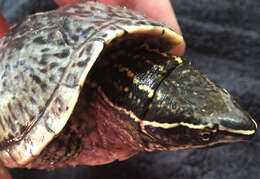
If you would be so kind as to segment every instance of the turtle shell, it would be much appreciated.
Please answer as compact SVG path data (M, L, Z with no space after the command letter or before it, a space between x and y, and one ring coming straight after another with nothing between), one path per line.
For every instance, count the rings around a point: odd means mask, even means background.
M104 5L94 2L88 2L86 3L79 3L52 11L44 13L39 13L29 16L21 23L12 27L8 33L0 41L0 142L0 157L3 163L8 167L17 167L25 165L41 152L50 141L63 129L69 118L78 99L80 91L87 77L88 73L97 59L102 50L116 38L120 38L128 40L137 36L140 38L135 42L148 43L164 51L170 50L173 46L182 42L183 38L163 24L154 21L129 9Z

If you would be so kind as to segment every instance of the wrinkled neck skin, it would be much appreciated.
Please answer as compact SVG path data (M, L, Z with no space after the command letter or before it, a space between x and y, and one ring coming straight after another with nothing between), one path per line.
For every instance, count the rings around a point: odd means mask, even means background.
M103 97L88 87L88 89L84 89L79 99L80 99L72 116L59 136L58 136L30 163L25 167L29 168L52 169L59 167L82 165L100 165L110 163L116 160L125 160L139 152L145 150L147 145L142 141L148 141L149 137L139 133L134 124L131 124L132 120L128 119L129 117L125 112L113 106L109 101L102 99ZM90 94L92 95L86 95L86 93Z

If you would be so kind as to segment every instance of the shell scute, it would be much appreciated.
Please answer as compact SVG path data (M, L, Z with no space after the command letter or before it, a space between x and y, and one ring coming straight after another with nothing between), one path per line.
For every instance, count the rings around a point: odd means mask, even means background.
M33 125L37 121L36 117L45 106L47 101L58 84L64 72L60 72L57 68L57 66L66 68L70 62L71 49L68 45L64 46L60 46L60 41L64 41L63 37L56 29L50 28L52 29L46 29L37 33L29 33L26 31L22 35L20 31L16 33L12 32L8 33L13 37L7 36L3 38L12 38L6 46L2 45L0 52L3 56L0 65L1 76L0 85L1 92L0 111L1 120L0 133L0 148L6 147L16 141L22 139L24 135ZM56 83L51 83L50 77L56 76ZM49 52L41 52L41 49L45 49L49 48ZM18 31L19 29L14 28L10 31ZM18 49L15 43L20 44ZM10 53L14 54L10 58ZM49 34L51 34L52 41Z
M163 38L169 45L166 50L170 48L172 44L176 44L182 42L182 37L178 35L167 27L161 24L150 20L134 11L122 8L107 6L94 2L76 4L45 13L39 13L28 17L18 25L15 25L0 41L0 142L0 157L5 166L11 167L24 166L40 153L49 142L62 130L70 116L75 105L82 87L89 71L101 52L105 45L110 43L115 38L129 33L146 34L151 34L159 38Z

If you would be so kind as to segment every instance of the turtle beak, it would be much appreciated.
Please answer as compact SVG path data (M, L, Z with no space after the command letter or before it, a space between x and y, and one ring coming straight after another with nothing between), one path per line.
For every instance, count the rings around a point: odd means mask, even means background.
M223 139L223 143L230 142L234 142L247 140L251 138L256 132L257 130L257 124L255 120L245 111L227 94L222 93L223 97L224 100L229 111L221 116L216 116L215 120L218 120L219 128L219 132L222 133L220 139L221 143Z
M235 102L230 95L225 89L220 89L218 92L219 98L219 102L213 103L216 101L214 101L210 103L209 101L210 106L214 106L214 107L219 110L213 110L211 111L212 113L206 117L202 117L203 121L208 121L208 123L216 125L217 131L215 139L210 145L212 145L224 143L229 143L242 141L249 140L256 133L257 129L257 124L254 119ZM214 98L210 98L208 99L212 99Z
M248 140L256 133L257 128L257 124L248 113L240 109L239 111L237 110L233 111L232 114L230 112L230 117L225 116L227 117L221 119L220 122L219 130L223 133L226 133L224 134L222 139L226 141L227 142L232 142Z
M242 110L237 104L236 107L232 109L229 113L224 115L225 116L215 116L215 117L214 121L218 121L218 131L216 136L215 137L214 141L213 141L207 145L211 147L222 145L226 143L231 143L245 141L249 140L253 137L257 130L257 124L254 120L247 112ZM234 104L236 104L235 101Z

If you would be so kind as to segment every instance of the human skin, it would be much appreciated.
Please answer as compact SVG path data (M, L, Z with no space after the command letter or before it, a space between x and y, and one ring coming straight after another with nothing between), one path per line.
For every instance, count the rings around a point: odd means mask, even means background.
M5 20L2 14L0 12L0 38L4 35L7 30L8 32L9 26L9 25Z
M148 0L150 1L144 0L97 0L100 2L106 4L123 6L140 12L146 15L155 20L157 20L169 26L170 27L179 34L182 34L173 9L169 0L159 0L161 1L153 0ZM9 28L10 26L5 20L1 13L0 14L0 38L2 37ZM174 48L171 52L175 55L179 56L183 55L185 48L185 42L184 42ZM53 0L60 6L62 6L75 3L77 2L88 1L90 0Z
M10 174L7 169L7 168L4 167L1 163L0 161L0 179L12 179L11 175Z

